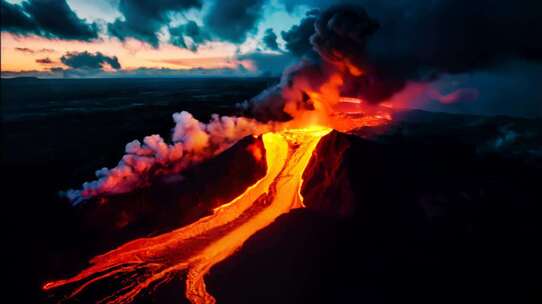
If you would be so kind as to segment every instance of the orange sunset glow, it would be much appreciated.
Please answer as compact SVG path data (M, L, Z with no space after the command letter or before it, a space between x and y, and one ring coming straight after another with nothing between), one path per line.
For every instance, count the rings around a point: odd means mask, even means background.
M253 69L249 60L235 60L236 47L232 44L219 42L212 42L203 46L196 52L166 44L155 49L145 43L132 39L122 42L114 38L105 38L94 42L56 40L52 41L46 38L34 36L23 37L3 32L1 36L2 42L1 66L3 71L47 71L52 67L61 67L65 66L60 62L60 57L67 52L80 52L84 51L95 52L100 52L106 55L117 56L123 68L127 70L139 68L156 68L183 69L203 68L204 69L235 68L240 65L249 70ZM41 64L35 61L45 57L51 58L52 64ZM38 51L30 52L22 51L17 49L25 48ZM47 49L43 50L45 45Z

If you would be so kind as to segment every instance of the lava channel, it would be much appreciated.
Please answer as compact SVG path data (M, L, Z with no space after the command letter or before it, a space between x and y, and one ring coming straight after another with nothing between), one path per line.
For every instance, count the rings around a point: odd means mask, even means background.
M153 289L168 281L181 272L186 273L186 298L192 303L216 303L214 297L207 292L204 277L213 266L227 258L242 246L244 242L258 231L269 225L279 216L293 209L304 207L300 191L303 181L303 173L320 139L332 130L328 128L315 126L301 129L291 129L276 133L266 133L262 135L266 155L267 169L266 175L233 200L215 209L213 213L189 225L155 237L136 239L102 255L94 257L90 262L90 266L71 278L48 282L42 286L45 291L60 289L67 291L64 300L74 299L92 285L112 281L119 287L99 301L107 303L130 303L144 290Z

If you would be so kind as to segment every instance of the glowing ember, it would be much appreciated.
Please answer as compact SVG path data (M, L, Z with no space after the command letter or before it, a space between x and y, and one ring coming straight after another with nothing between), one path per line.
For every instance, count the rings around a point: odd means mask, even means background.
M186 297L193 303L214 303L215 299L206 291L204 277L212 267L234 253L253 234L272 223L276 218L292 209L303 207L303 199L300 193L303 173L320 139L331 131L330 128L314 126L300 129L291 129L277 133L266 133L262 135L267 165L267 172L265 176L232 201L215 209L212 215L203 218L192 224L152 238L142 238L127 243L90 261L91 266L70 279L48 282L42 288L48 290L63 287L71 290L67 298L76 297L93 284L110 280L114 280L119 283L119 288L112 294L101 300L110 303L127 303L133 301L138 294L145 289L155 287L169 280L181 271L186 271Z

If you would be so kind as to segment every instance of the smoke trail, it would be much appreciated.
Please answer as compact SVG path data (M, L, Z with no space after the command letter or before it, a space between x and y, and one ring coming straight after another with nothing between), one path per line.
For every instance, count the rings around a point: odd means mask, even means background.
M96 171L96 180L84 183L81 190L72 189L63 193L74 204L78 204L88 198L105 195L126 193L150 183L154 177L166 174L179 173L188 167L218 154L226 149L245 136L262 133L270 127L249 118L221 116L214 114L209 123L205 124L194 118L190 113L184 111L172 114L175 125L172 136L172 143L166 143L160 135L151 135L144 138L142 143L136 139L125 146L125 154L116 166L112 169L104 168Z

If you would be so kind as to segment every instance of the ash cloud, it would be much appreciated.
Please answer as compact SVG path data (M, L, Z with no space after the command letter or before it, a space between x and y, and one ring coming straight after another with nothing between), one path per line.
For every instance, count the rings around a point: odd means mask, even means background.
M507 1L489 1L445 0L413 2L409 1L386 1L367 0L354 2L360 7L365 8L367 12L380 26L367 42L367 47L348 44L348 39L323 39L334 49L341 52L355 64L365 68L372 84L366 90L366 99L376 101L385 100L405 87L406 81L432 81L445 74L458 74L487 69L512 60L540 61L542 57L542 35L542 19L539 12L542 11L542 2L533 0ZM290 9L301 4L326 8L330 2L313 0L314 1L286 1L286 7ZM288 47L294 55L305 54L314 48L314 42L310 46L299 43L302 47ZM357 20L342 20L348 23L345 29L361 26ZM303 36L315 35L317 31L313 28L311 33L304 33ZM307 30L311 28L302 21L299 27L304 26ZM351 5L349 11L355 11L357 6ZM299 32L296 27L286 33ZM341 29L333 30L333 34L340 34ZM355 1L336 1L341 3ZM303 37L300 33L295 37Z
M286 48L292 55L300 57L307 54L312 50L312 46L310 42L310 38L314 33L314 25L320 12L317 10L310 10L306 15L301 21L299 25L294 25L291 29L287 31L283 31L281 35L283 39L286 43Z
M263 92L251 100L245 107L259 119L266 120L287 120L302 115L306 112L317 108L323 118L331 113L333 105L339 102L340 96L344 94L351 96L361 96L368 91L370 82L367 76L361 69L361 65L355 60L357 56L363 56L368 39L374 33L378 26L362 7L350 5L333 7L322 12L312 11L304 18L299 26L294 26L290 31L283 33L287 49L294 50L294 54L305 54L300 62L284 71L283 75L279 84ZM306 43L307 36L310 47Z
M83 19L79 18L69 6L65 0L52 1L44 0L29 0L23 1L20 5L16 4L12 4L2 0L1 3L1 25L2 31L10 32L19 35L37 35L49 38L59 38L69 40L74 40L89 41L98 38L98 27L96 23L88 23Z

